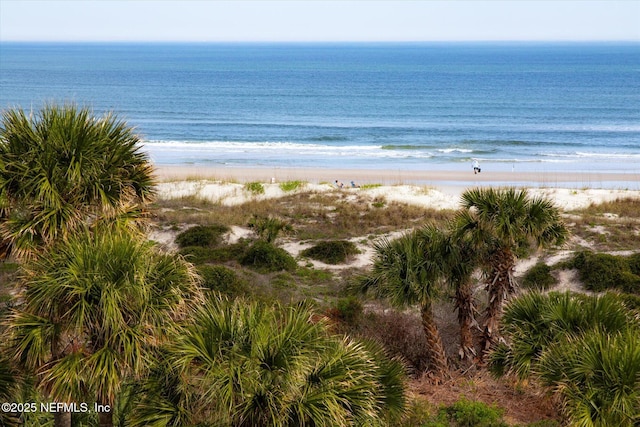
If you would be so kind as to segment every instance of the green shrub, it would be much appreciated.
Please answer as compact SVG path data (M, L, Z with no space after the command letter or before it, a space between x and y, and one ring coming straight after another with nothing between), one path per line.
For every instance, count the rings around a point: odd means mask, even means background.
M310 258L329 264L335 264L344 263L347 259L348 256L357 254L359 251L351 241L338 240L336 241L329 241L321 242L301 252L302 256Z
M355 297L352 296L339 299L334 306L330 309L329 314L332 318L351 325L355 325L360 318L363 312L363 304Z
M264 194L265 190L263 184L259 182L250 182L245 184L244 188L245 190L250 192L255 195Z
M493 405L488 405L479 401L471 401L463 398L449 406L443 406L439 411L437 416L422 424L423 427L507 427L508 425L503 419L503 410Z
M633 273L631 269L629 260L623 257L600 253L581 252L575 255L573 262L573 266L578 269L580 279L588 290L600 292L610 289L619 289L628 292L640 293L640 277Z
M179 253L185 257L190 262L194 264L199 264L215 262L218 263L223 262L236 261L240 262L244 256L246 252L248 244L247 240L243 240L231 245L225 245L215 248L207 248L195 246L191 246L180 249Z
M258 240L248 249L240 261L242 265L254 268L260 271L269 272L281 271L283 270L290 271L295 270L297 265L295 259L288 253L284 250L273 245L265 241Z
M196 246L190 246L180 249L179 253L184 256L186 260L193 264L201 264L212 261L212 254L213 250L211 248L207 248Z
M289 181L283 182L279 184L279 187L282 191L287 192L293 191L303 187L307 184L306 183L302 181L295 180L293 181Z
M551 275L551 269L545 262L538 262L526 272L522 279L522 284L525 288L535 290L547 290L555 285L557 281L553 275Z
M229 231L228 226L218 224L204 226L200 225L192 227L177 235L176 242L180 248L192 246L205 247L213 247L219 244L223 234Z
M476 401L470 401L463 398L444 410L449 419L455 426L464 427L504 427L509 426L502 420L503 410L495 406L490 406L482 402Z
M541 420L526 424L526 427L560 427L561 425L559 422L555 420L548 419L546 420Z
M203 281L201 285L209 290L231 295L237 295L243 291L242 283L235 271L227 267L220 265L203 265L196 268Z
M633 274L640 276L640 253L636 253L627 257L627 261L630 269Z

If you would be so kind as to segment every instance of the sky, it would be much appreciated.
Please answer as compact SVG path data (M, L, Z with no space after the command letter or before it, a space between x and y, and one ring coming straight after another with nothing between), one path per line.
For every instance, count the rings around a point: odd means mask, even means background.
M630 41L640 41L640 0L616 1L581 0L493 1L474 0L424 1L221 1L196 0L176 1L130 0L74 1L43 0L0 0L0 41L207 41L234 42L257 41L265 42L346 41Z

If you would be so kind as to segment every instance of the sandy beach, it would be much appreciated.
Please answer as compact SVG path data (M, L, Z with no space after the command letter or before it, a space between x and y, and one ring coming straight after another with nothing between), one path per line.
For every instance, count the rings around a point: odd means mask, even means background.
M529 186L544 187L599 188L640 189L640 173L562 172L555 171L535 172L501 172L485 171L476 175L470 170L435 170L431 171L366 169L312 168L280 167L276 168L264 167L245 168L235 167L221 167L160 165L156 167L158 177L161 182L190 179L208 179L239 182L249 182L253 181L270 182L273 177L276 181L301 180L317 183L322 182L333 182L337 179L347 184L352 180L360 184L382 184L386 185L407 184L432 185L436 187L446 186L501 185Z
M171 198L187 196L196 196L226 205L240 204L251 198L277 198L286 194L278 185L285 181L298 180L308 183L303 189L317 191L336 191L335 180L344 183L344 191L362 191L372 198L381 197L391 201L423 205L438 209L457 209L459 205L459 195L467 188L487 186L512 186L530 189L531 194L549 197L563 210L578 209L619 198L640 197L640 174L568 173L559 172L537 173L483 172L475 176L471 170L465 173L457 171L418 171L305 168L244 168L189 166L159 166L156 170L158 181L158 195L162 198ZM265 189L264 194L254 195L244 189L244 182L263 182ZM351 188L351 180L358 185L379 184L371 188Z

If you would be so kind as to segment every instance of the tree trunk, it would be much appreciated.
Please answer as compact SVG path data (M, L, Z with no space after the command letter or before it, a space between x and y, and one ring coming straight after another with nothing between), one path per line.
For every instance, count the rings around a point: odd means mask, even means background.
M431 304L428 303L423 305L421 311L422 325L426 336L429 353L429 364L431 372L437 377L443 377L448 375L448 368L447 359L442 340L433 316Z
M459 355L462 360L472 360L476 355L476 351L473 338L472 327L477 326L474 316L476 309L474 304L472 290L469 283L460 283L456 288L455 307L458 312L458 320L460 328L460 346Z
M71 412L56 412L54 415L54 427L71 427L72 417L72 416Z
M515 263L515 258L511 252L506 251L500 251L494 255L492 265L493 276L487 286L487 290L489 299L487 308L485 312L485 321L483 341L483 350L486 352L496 343L500 341L500 322L503 310L503 303L511 294L515 292L515 284L512 274Z
M98 415L99 421L99 427L113 427L113 412L112 405L106 403L102 403L98 405L99 411Z

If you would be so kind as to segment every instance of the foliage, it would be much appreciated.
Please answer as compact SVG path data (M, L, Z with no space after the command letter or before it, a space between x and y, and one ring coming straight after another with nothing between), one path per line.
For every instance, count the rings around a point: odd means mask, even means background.
M148 351L165 337L167 323L182 316L193 301L199 298L199 289L193 269L180 257L157 252L151 243L113 227L96 229L93 233L82 233L56 245L24 266L22 304L14 309L8 319L8 353L21 367L36 377L38 389L49 399L56 401L91 402L113 405L126 381L144 373L147 367Z
M557 282L556 278L551 273L551 269L545 262L538 262L526 272L522 279L522 284L524 288L535 290L541 290L539 291L547 290L555 285Z
M303 187L306 185L306 182L297 180L292 180L294 181L289 181L283 182L279 184L279 188L284 192L289 192L294 191Z
M530 248L563 243L568 234L568 230L561 219L559 210L550 199L530 197L527 191L513 188L500 189L488 188L478 188L465 191L462 195L462 209L457 213L455 221L458 234L467 236L475 245L476 253L480 256L484 269L489 297L489 303L485 312L484 327L484 345L485 351L498 340L503 301L516 291L517 285L512 275L517 257L524 255Z
M214 298L198 309L193 317L176 331L175 337L167 345L152 381L142 388L139 401L130 420L130 425L183 426L207 425L274 426L384 425L398 419L404 410L404 390L401 364L386 357L377 345L359 343L347 338L330 335L325 324L311 322L312 313L306 305L286 307L262 305L256 302L239 300L230 302L222 298Z
M446 414L448 419L457 426L464 427L506 427L507 425L502 419L504 411L494 406L490 406L482 402L461 399L449 407L444 408L442 412Z
M575 426L609 426L632 427L640 425L640 328L614 333L610 333L600 329L594 329L584 334L553 344L541 357L539 371L543 384L553 388L562 396L564 412Z
M131 127L111 114L95 118L89 109L72 106L49 105L34 114L18 109L5 109L0 120L0 222L0 241L10 246L16 257L29 258L41 247L51 245L57 240L66 238L91 224L116 220L135 228L145 220L144 206L153 195L152 167L147 155L140 148L140 140Z
M200 225L192 227L182 232L176 236L176 242L180 248L192 246L205 247L213 247L219 244L223 234L229 231L228 226L217 224L212 225Z
M258 195L266 193L265 192L264 186L262 183L258 182L249 182L245 184L244 189L254 195Z
M503 410L495 406L486 404L479 401L473 401L462 398L448 406L442 406L436 415L427 416L419 425L423 427L507 427L508 425L503 419Z
M249 223L249 227L253 229L260 238L268 243L274 243L281 232L289 233L293 231L293 227L289 223L282 219L270 216L266 217L262 217L255 215Z
M344 298L340 298L329 311L329 315L333 318L341 322L343 322L349 325L355 325L360 319L363 313L363 306L358 298L351 296Z
M436 257L430 256L432 250L437 246L436 242L443 237L437 228L431 226L428 231L424 230L408 233L395 240L382 239L374 244L375 253L372 271L361 283L361 289L365 291L369 290L379 297L387 298L395 306L419 305L421 314L423 328L426 338L430 368L435 375L440 376L446 375L448 370L448 363L438 328L433 313L433 301L441 289L441 265Z
M202 286L208 290L230 295L235 296L243 293L244 289L244 284L238 276L235 271L227 267L220 265L203 265L196 268L202 280Z
M638 252L627 257L629 268L632 274L634 274L638 276L640 276L640 252ZM640 294L640 288L639 290L638 294L639 292Z
M344 263L347 259L347 257L359 253L359 251L354 243L344 240L334 240L330 241L324 241L302 251L300 255L310 258L329 264L337 264Z
M240 261L242 265L254 268L259 271L266 272L273 272L285 270L290 271L295 270L297 264L294 258L287 252L283 249L277 247L272 244L265 241L260 240L253 243L248 249Z
M631 267L637 268L635 262L637 262L635 256L630 258L601 253L594 253L586 251L582 251L575 255L572 262L572 266L578 270L580 279L584 284L586 288L592 291L599 292L612 289L617 289L631 293L640 294L640 277L632 271Z
M429 349L427 345L425 334L418 316L393 310L386 310L382 312L368 312L364 314L354 329L350 332L350 336L356 336L379 342L383 345L389 354L399 358L406 363L411 372L419 376L428 370L429 364Z
M525 294L507 304L503 318L504 330L511 340L511 345L502 344L493 351L490 358L493 372L502 376L506 371L513 372L521 378L529 377L533 368L538 362L543 352L553 343L563 339L570 335L579 335L596 328L612 333L622 331L632 325L637 325L637 321L615 294L607 294L600 296L587 296L569 293L553 293L546 295L535 293Z
M238 242L233 244L220 246L213 248L207 247L191 246L180 249L179 253L183 256L190 262L194 264L200 264L212 262L223 262L236 261L240 262L243 258L248 248L249 242L245 240L241 240Z
M491 370L498 375L511 372L524 379L532 376L556 392L563 402L563 407L572 425L589 426L634 426L640 413L640 326L638 317L628 310L617 295L590 296L552 293L548 295L531 293L512 301L506 308L503 320L510 344L499 344L491 354Z

